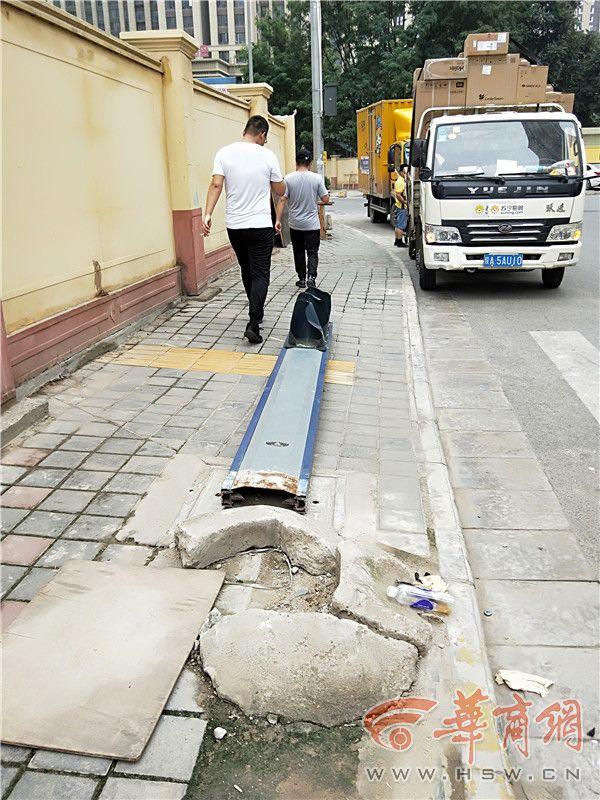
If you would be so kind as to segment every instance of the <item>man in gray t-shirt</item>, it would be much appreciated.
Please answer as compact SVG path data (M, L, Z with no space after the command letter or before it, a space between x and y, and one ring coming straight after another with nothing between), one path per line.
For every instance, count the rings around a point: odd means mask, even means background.
M320 239L320 227L317 202L320 198L326 204L330 199L322 177L310 170L312 159L311 153L304 148L298 151L296 159L297 170L285 176L286 190L277 207L275 230L280 233L283 210L287 202L291 238L296 271L298 275L296 286L303 288L316 285ZM308 261L308 281L307 278L307 259Z

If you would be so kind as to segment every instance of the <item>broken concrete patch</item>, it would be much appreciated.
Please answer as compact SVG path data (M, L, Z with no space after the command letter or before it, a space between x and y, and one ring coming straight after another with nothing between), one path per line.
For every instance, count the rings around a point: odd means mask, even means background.
M347 539L338 545L340 580L331 602L334 612L348 615L383 635L406 641L415 646L423 654L431 642L432 634L431 625L414 610L390 600L386 595L386 588L397 580L414 582L414 571L423 571L422 562L415 558L398 559L376 546Z
M291 511L268 506L253 506L203 514L186 520L179 525L176 538L184 566L200 568L252 548L275 547L285 552L292 563L301 567L311 574L320 574L333 571L336 565L336 550L339 539L335 532L325 526L316 526L307 519Z
M288 614L258 609L249 609L222 619L200 635L200 650L203 666L219 695L239 705L246 714L266 716L269 712L290 720L311 722L330 727L357 720L372 706L388 698L395 697L409 688L415 677L418 654L416 648L406 642L386 638L351 620L341 620L329 614L305 613Z

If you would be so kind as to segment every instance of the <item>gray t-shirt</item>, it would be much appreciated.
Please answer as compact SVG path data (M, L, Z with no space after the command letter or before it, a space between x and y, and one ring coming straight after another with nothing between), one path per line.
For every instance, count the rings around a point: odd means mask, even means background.
M288 206L289 224L291 228L304 231L320 229L317 201L328 193L323 180L319 174L309 171L295 171L285 176L286 188L285 195L288 199Z

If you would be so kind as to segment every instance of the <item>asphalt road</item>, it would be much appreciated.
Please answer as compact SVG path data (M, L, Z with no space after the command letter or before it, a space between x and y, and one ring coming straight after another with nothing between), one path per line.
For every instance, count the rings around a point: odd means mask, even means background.
M504 391L554 490L586 556L596 562L598 558L599 504L598 486L600 441L598 423L582 399L585 393L572 387L563 376L577 366L577 358L568 351L553 362L532 335L534 331L570 332L569 339L580 343L584 351L579 361L597 353L599 343L600 193L588 193L584 219L582 258L577 266L567 271L560 289L543 290L539 271L517 274L443 274L438 279L439 290L450 293L460 307L502 383ZM335 206L331 209L334 225L336 219L384 240L394 237L391 226L370 223L361 196L334 198ZM598 371L588 368L587 394L598 395ZM418 298L424 294L419 288L414 263L406 258Z

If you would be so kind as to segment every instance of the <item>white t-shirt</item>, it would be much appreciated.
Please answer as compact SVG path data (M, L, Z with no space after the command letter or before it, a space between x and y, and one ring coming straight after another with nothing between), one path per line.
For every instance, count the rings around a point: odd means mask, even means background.
M239 141L221 148L215 156L213 174L224 176L226 196L226 227L233 229L262 228L272 227L271 206L271 182L278 182L283 180L277 158L272 151L263 146L245 141Z

